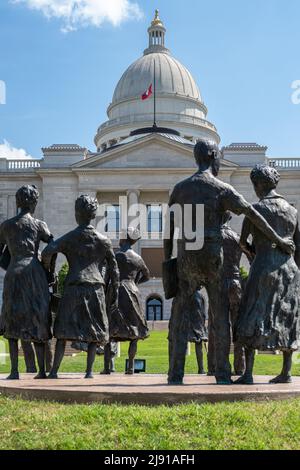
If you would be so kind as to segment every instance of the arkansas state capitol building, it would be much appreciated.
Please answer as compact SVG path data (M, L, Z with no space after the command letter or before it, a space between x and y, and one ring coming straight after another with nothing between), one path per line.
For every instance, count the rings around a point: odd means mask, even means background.
M161 238L162 222L162 204L167 203L170 191L178 181L191 175L195 170L193 147L198 139L208 139L219 144L220 140L216 127L207 120L207 110L196 82L188 70L172 56L165 43L166 30L157 12L148 30L149 44L143 55L126 70L117 85L107 112L108 120L98 127L94 141L96 148L94 152L74 144L55 144L47 148L42 148L43 158L39 160L8 160L0 157L0 222L16 214L15 203L15 192L22 184L35 184L40 190L40 199L36 215L47 222L55 238L74 228L74 201L77 196L83 194L94 195L106 209L105 215L106 219L105 228L107 235L119 230L122 216L119 198L126 198L127 206L139 203L147 206L147 232L156 239L142 239L135 248L143 256L151 271L151 280L140 288L148 320L169 320L171 303L164 299L161 278L161 263L164 257ZM231 184L251 202L257 201L248 176L254 164L266 162L278 166L282 175L280 190L293 204L298 202L300 195L300 159L273 159L266 157L267 147L252 143L234 143L224 148L220 175L221 179ZM153 97L142 101L141 96L153 81L155 67L156 73L156 120L159 127L158 132L153 132ZM234 218L233 227L240 232L242 218ZM114 246L118 247L118 240L113 240ZM0 275L2 284L3 270Z

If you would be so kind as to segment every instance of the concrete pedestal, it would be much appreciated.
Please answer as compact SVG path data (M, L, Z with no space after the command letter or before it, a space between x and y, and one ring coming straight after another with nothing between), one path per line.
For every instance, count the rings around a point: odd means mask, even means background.
M116 403L125 404L154 405L174 405L193 402L200 403L208 402L213 403L219 402L250 401L281 400L300 397L300 377L295 377L292 384L272 385L268 383L271 377L261 376L255 377L255 385L251 386L240 385L222 386L217 386L212 377L190 375L185 377L185 384L181 386L170 386L166 385L166 375L140 375L128 376L117 374L106 376L95 375L94 379L88 380L84 379L82 374L60 374L59 380L34 380L31 374L23 374L20 381L7 381L4 375L0 375L0 393L6 396L14 396L30 400L35 399L71 403L89 403L96 402L108 404Z

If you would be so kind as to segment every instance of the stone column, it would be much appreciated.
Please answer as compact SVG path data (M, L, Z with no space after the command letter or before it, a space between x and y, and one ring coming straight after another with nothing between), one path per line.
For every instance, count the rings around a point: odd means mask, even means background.
M128 208L128 212L129 212L131 207L139 204L139 200L140 192L139 190L128 190L127 192ZM135 216L129 216L128 214L128 225L132 224L131 223L135 218Z
M7 218L11 218L15 216L17 214L16 201L15 195L9 195L7 199Z
M5 195L1 195L0 198L0 224L8 218L8 197Z

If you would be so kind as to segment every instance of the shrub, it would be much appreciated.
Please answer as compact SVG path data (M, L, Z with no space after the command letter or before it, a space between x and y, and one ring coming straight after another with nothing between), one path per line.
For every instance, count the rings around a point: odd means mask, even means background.
M69 271L69 267L68 263L64 263L60 270L58 274L58 290L59 294L63 295L65 280L67 275Z
M247 280L249 276L249 272L242 266L241 268L240 266L240 274L243 281L247 281Z

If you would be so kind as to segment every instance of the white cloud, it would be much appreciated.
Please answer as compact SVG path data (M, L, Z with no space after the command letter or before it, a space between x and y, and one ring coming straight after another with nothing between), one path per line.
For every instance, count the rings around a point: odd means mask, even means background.
M138 4L131 0L9 0L13 3L25 4L28 8L42 12L48 18L57 18L63 21L62 31L67 32L75 30L81 27L91 25L97 27L101 26L105 21L117 26L127 19L138 19L143 16L142 12Z
M5 140L2 142L4 143L0 143L0 158L6 158L10 160L15 159L30 159L35 158L28 154L27 154L26 150L13 147L10 143Z

